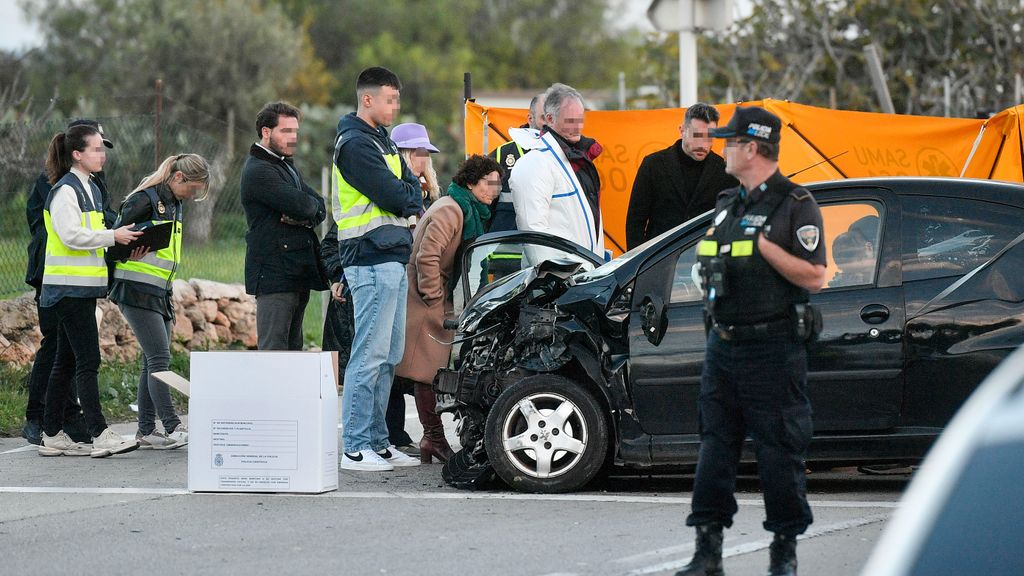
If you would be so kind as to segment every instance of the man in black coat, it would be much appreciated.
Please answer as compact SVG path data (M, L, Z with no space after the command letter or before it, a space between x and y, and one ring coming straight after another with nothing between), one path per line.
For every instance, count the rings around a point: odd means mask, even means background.
M247 220L245 275L246 293L255 295L257 300L257 337L259 350L301 350L303 343L302 322L310 290L323 290L328 287L319 260L319 242L315 229L326 217L325 201L318 193L304 183L292 159L296 144L301 114L298 109L284 102L268 103L257 115L256 126L260 140L252 145L241 174L241 201Z
M687 109L680 129L681 139L665 149L646 156L642 162L633 185L627 213L626 228L627 249L631 249L714 207L717 192L737 186L738 182L725 172L725 163L721 156L711 151L712 140L708 132L718 127L719 113L714 107L704 103L697 103Z

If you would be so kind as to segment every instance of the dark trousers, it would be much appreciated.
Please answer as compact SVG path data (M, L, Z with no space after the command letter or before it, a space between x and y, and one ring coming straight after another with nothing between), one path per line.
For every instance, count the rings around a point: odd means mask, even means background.
M338 360L340 385L344 386L344 373L350 357L354 331L354 310L351 295L348 294L345 302L339 302L333 298L329 299L322 336L322 349L326 351L338 351Z
M385 420L388 430L390 443L396 446L403 446L415 443L405 429L405 410L406 404L404 395L413 395L415 381L395 376L390 393L388 406L385 415Z
M806 499L805 455L812 433L811 411L806 392L806 346L787 337L745 342L727 342L713 331L709 334L700 390L701 444L688 525L697 526L715 523L729 527L738 508L734 497L737 469L745 436L751 437L757 459L767 518L763 525L766 530L789 536L801 534L814 519Z
M40 308L37 300L37 311L42 339L34 360L29 383L29 392L25 415L27 421L35 421L41 424L43 419L46 390L52 373L56 372L58 377L70 380L72 384L68 389L68 395L65 401L64 419L70 419L82 410L78 404L76 388L73 383L75 369L74 356L66 339L59 339L57 335L58 329L58 320L54 307ZM61 342L65 343L63 347L58 347Z
M310 295L309 290L262 294L256 297L257 303L256 313L258 346L258 350L303 350L303 332L302 328L305 309Z
M52 307L57 319L57 339L65 341L58 344L58 350L65 346L70 349L74 357L75 374L74 378L89 434L95 438L108 427L101 410L98 387L98 369L100 365L99 339L95 313L96 298L75 298L65 297ZM62 429L67 398L72 387L71 379L60 374L56 364L46 389L43 428L47 436L54 436Z

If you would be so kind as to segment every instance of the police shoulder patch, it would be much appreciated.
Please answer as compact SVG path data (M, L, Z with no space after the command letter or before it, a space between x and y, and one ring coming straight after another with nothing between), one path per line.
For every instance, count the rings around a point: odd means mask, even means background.
M509 168L513 167L517 160L514 154L509 153L506 157L505 159L505 163Z
M814 225L805 225L796 230L796 235L798 240L802 247L806 249L807 251L812 252L817 248L820 238L820 231L818 227Z

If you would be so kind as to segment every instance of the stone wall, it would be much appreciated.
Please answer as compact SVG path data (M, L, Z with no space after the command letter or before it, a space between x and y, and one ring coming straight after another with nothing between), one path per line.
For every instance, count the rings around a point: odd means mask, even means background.
M242 285L224 284L198 279L174 281L172 302L176 313L172 336L174 349L182 350L204 350L240 345L254 350L256 346L255 298L246 294ZM32 362L42 337L38 325L38 318L32 292L17 298L0 301L0 361L22 364ZM121 312L114 303L102 299L98 301L96 316L99 329L101 356L105 359L111 358L125 360L135 359L139 351L137 341Z

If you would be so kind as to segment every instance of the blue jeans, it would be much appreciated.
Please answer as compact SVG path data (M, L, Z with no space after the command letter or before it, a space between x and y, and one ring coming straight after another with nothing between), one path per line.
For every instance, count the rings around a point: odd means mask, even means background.
M350 359L345 371L342 401L343 451L350 453L366 449L381 450L389 445L385 416L395 369L404 354L406 313L406 301L408 285L405 264L389 262L370 266L351 266L344 269L351 292L354 310L355 327Z
M784 337L750 342L726 342L711 330L708 339L698 402L701 422L701 444L693 490L692 511L686 523L692 526L715 524L730 527L738 506L734 497L737 469L745 436L751 437L757 459L767 518L763 525L766 530L793 537L804 532L813 519L807 500L804 459L812 434L811 408L806 393L807 358L805 345Z

